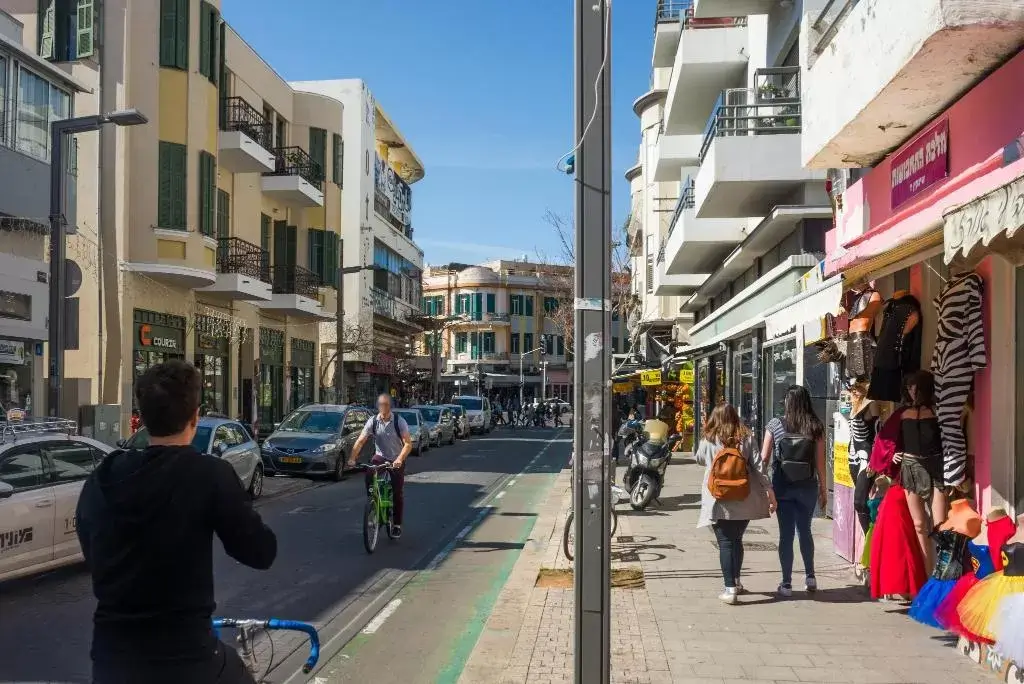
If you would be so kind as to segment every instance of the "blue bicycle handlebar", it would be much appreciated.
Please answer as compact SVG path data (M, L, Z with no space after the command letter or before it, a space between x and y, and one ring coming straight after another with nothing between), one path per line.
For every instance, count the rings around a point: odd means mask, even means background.
M308 635L310 642L310 654L302 668L303 674L308 674L315 666L319 660L320 648L319 636L315 627L307 623L297 621L272 618L265 620L251 620L227 618L213 618L213 629L237 627L250 625L261 627L266 630L293 631L303 632Z

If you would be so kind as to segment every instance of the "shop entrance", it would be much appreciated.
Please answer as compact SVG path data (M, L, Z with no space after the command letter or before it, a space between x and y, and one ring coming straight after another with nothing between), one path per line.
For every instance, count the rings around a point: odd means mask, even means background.
M0 412L0 419L5 418L12 409L31 414L33 402L32 394L33 378L32 347L34 341L28 340L0 339Z
M292 409L297 408L314 401L314 365L315 343L303 339L293 338L291 342L291 359L290 370L292 401Z
M796 338L791 336L787 339L773 341L770 345L766 345L763 352L764 379L764 412L765 424L775 417L781 417L784 413L784 398L788 387L797 383L797 375Z
M230 390L230 365L228 340L213 333L216 322L213 318L205 316L197 316L195 346L195 365L202 378L201 405L206 412L227 416Z
M258 430L261 436L266 436L273 432L274 424L282 420L284 411L284 335L283 331L260 327L260 372L257 401Z
M186 321L184 317L145 310L135 309L133 313L134 328L133 339L133 384L151 366L173 359L184 360ZM133 391L132 406L136 409L136 402Z

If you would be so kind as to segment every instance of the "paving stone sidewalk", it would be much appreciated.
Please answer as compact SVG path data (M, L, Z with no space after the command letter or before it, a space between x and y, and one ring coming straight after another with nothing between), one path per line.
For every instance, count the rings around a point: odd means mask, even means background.
M645 589L612 589L612 682L644 684L803 682L903 684L954 682L958 684L989 683L997 680L957 652L955 639L908 619L905 607L873 602L854 579L849 565L832 552L831 520L815 521L816 561L819 590L813 597L801 591L802 582L797 580L793 599L777 600L773 593L779 581L776 520L754 521L746 537L744 583L748 592L735 607L717 600L722 584L712 531L695 527L699 511L701 468L685 457L670 466L661 505L639 514L620 504L619 529L612 547L613 567L642 567L645 578ZM570 474L563 470L538 516L537 524L492 613L459 682L463 684L552 684L573 682L573 590L535 587L539 569L570 567L561 551L561 535L570 500ZM796 572L803 568L797 551Z

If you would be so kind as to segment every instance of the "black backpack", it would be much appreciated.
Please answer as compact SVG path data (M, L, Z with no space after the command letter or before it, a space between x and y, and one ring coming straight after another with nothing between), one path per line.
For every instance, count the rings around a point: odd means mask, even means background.
M776 446L779 459L779 466L787 481L794 483L806 481L814 478L816 471L816 455L817 447L816 440L803 434L786 432L781 438Z

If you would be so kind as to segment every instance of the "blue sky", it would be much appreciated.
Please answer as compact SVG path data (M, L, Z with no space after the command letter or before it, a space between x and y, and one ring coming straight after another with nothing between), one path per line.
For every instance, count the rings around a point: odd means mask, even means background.
M573 206L572 179L555 171L555 161L573 146L573 0L292 0L282 12L280 0L222 0L224 17L287 81L361 77L425 163L426 177L413 186L413 226L427 263L468 262L541 254L558 257L557 239L543 217L549 209L570 219ZM648 86L655 0L618 0L613 10L613 208L618 226L628 211L629 196L622 172L635 162L640 129L630 105Z

